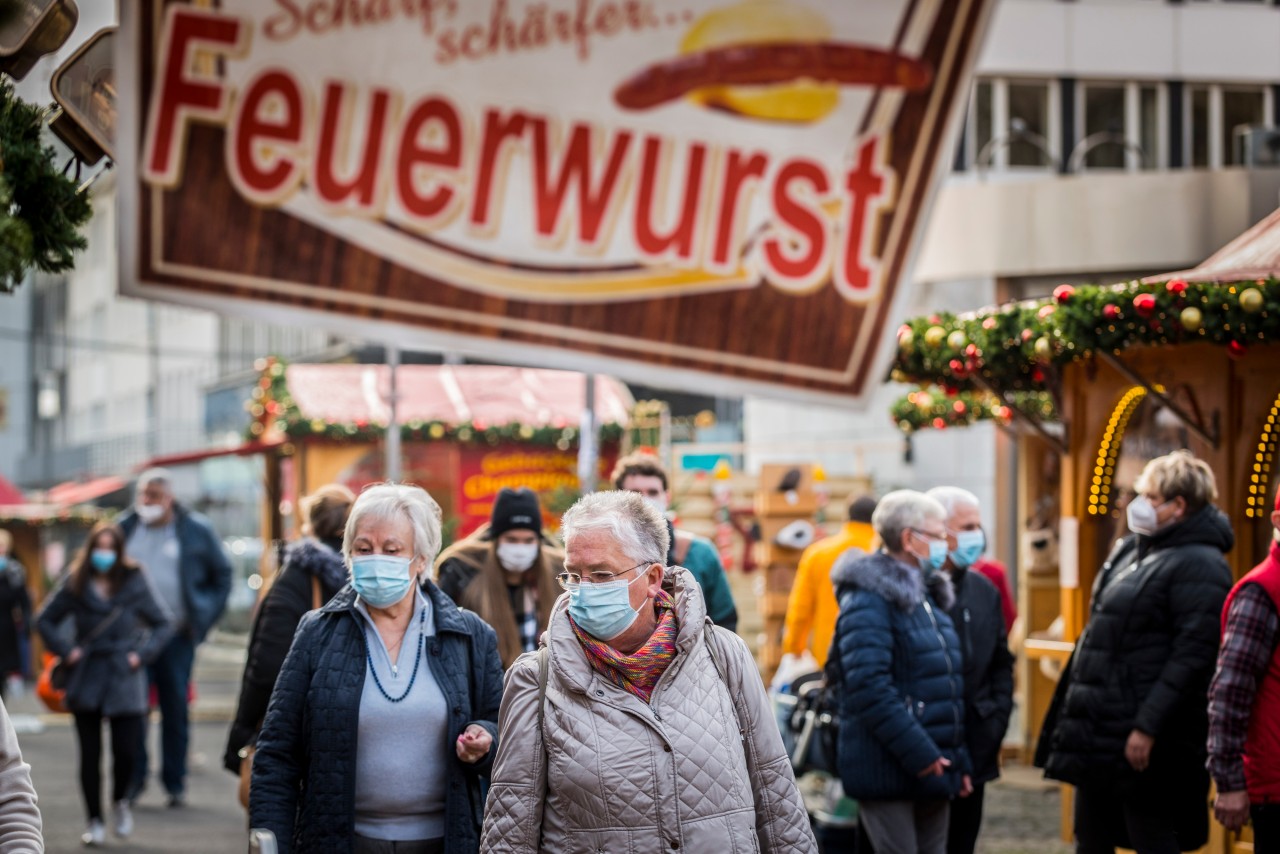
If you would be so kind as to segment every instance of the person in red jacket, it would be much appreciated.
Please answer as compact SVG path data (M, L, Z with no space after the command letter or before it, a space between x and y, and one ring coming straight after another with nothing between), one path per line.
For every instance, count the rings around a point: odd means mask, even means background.
M1275 533L1267 557L1231 589L1223 609L1223 639L1209 696L1208 768L1218 788L1214 808L1216 818L1229 830L1236 831L1252 818L1255 854L1277 854L1280 850L1280 643L1280 491L1271 520Z

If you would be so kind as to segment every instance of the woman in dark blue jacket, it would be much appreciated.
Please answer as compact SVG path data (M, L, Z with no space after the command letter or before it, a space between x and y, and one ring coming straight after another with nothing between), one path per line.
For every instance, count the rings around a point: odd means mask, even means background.
M938 571L948 554L944 509L936 501L916 491L902 490L883 496L871 521L884 544L884 551L865 557L849 553L837 561L833 574L840 610L827 673L839 696L839 770L846 793L860 802L862 822L877 854L945 854L950 799L971 793L968 758L964 746L964 704L963 665L958 637L946 612L954 602L950 578Z
M483 812L480 775L487 775L496 746L502 675L494 631L473 614L461 610L431 582L417 583L430 568L441 544L439 507L419 487L385 484L365 489L351 509L342 550L352 570L352 581L324 607L303 617L272 694L255 753L250 801L250 826L274 832L280 851L373 852L394 850L452 854L475 854Z

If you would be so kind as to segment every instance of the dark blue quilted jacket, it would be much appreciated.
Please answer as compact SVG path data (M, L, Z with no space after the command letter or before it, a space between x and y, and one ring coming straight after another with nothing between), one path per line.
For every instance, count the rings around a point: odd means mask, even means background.
M954 600L950 580L941 572L931 577L928 592L920 571L883 553L838 560L832 575L840 607L827 675L837 687L839 718L838 766L845 791L855 799L905 799L952 798L960 792L962 775L970 772L963 731L964 702L963 669L959 640L946 612ZM916 776L942 755L953 763L946 774L922 779Z
M250 808L250 826L274 831L281 852L351 852L354 817L358 715L367 665L364 627L354 607L356 596L349 584L321 609L306 615L301 621L271 697L254 760ZM451 710L446 731L420 735L444 739L451 745L471 722L489 730L495 742L487 757L475 766L454 759L447 768L446 854L477 853L484 802L479 776L487 776L497 748L497 722L502 690L502 673L494 631L474 614L460 609L431 582L422 587L432 603L436 634L427 640L427 660ZM392 733L387 737L413 737L413 733Z

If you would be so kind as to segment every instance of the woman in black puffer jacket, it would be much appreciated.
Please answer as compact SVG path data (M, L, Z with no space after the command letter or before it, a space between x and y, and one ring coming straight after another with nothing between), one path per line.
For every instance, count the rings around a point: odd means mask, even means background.
M1100 570L1093 588L1090 618L1059 683L1042 730L1035 763L1051 778L1076 785L1075 826L1078 852L1112 851L1118 846L1133 848L1140 854L1196 850L1208 841L1206 755L1207 689L1215 667L1221 611L1232 577L1223 555L1234 545L1229 520L1212 502L1218 497L1211 469L1188 452L1182 450L1150 462L1134 485L1138 495L1127 508L1130 534L1120 541Z
M344 486L333 484L322 487L302 502L305 517L304 538L288 548L284 562L275 580L260 602L251 633L236 715L230 731L224 757L224 766L233 774L240 775L243 749L253 743L262 724L273 688L302 616L329 601L347 582L347 570L341 554L342 538L349 513L356 496Z

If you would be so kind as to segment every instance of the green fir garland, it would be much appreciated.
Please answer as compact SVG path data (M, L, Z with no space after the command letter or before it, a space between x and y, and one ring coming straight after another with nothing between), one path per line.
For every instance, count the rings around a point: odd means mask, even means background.
M991 420L1007 424L1013 416L1006 405L994 395L984 392L962 391L929 387L918 389L896 400L891 407L891 418L901 431L908 434L924 429L940 429L968 426L981 421ZM1030 412L1043 421L1056 420L1056 412L1051 397L1044 392L1022 392L1014 395L1013 403L1023 412Z
M77 183L62 174L56 163L54 149L42 144L41 135L44 124L42 110L17 98L10 83L4 80L0 85L0 291L11 292L33 268L46 273L62 272L73 267L75 253L88 245L80 231L93 214L87 194L78 192Z
M976 390L985 385L1002 392L1054 391L1061 366L1102 353L1118 354L1130 347L1172 345L1203 342L1225 347L1234 358L1244 355L1250 346L1280 341L1280 281L1271 278L1227 283L1189 282L1179 279L1150 283L1132 282L1114 287L1061 285L1050 299L1010 304L967 315L940 314L911 319L898 330L896 356L891 376L895 381L937 385L949 390Z

